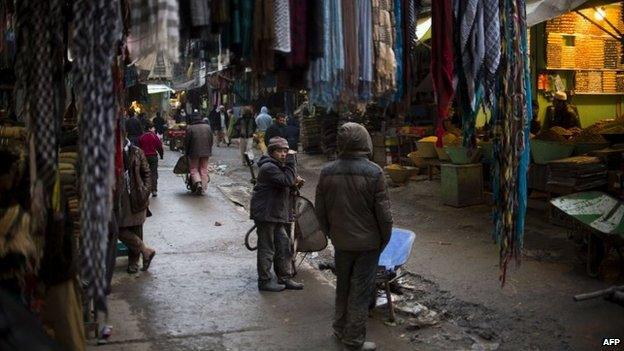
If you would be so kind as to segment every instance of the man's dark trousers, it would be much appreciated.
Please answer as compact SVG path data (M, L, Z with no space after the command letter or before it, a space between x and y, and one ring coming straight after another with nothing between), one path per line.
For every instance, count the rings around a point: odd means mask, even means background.
M376 273L380 254L379 250L365 251L346 251L335 249L335 265L337 278L335 312L333 328L336 335L341 339L343 343L351 346L358 347L364 343L366 335L366 328L369 306L374 289Z
M293 276L292 258L293 256L292 249L287 232L289 225L285 223L263 222L257 221L258 247L257 260L258 280L258 284L261 285L269 282L272 278L271 269L275 261L275 273L279 279L287 279Z
M149 166L150 170L150 174L152 182L152 187L151 191L156 193L157 189L158 177L158 156L148 156L147 159Z

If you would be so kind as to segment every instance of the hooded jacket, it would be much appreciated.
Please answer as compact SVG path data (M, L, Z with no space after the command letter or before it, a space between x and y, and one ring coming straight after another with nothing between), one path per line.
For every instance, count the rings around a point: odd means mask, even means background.
M258 161L259 171L256 184L254 188L251 200L250 209L251 219L263 222L286 223L290 221L290 187L294 185L296 180L294 157L290 154L283 165L277 160L270 156L264 156Z
M197 158L210 157L212 153L213 139L212 131L209 125L199 119L195 118L194 122L190 125L188 125L186 131L185 146L186 154L191 158Z
M257 130L261 132L265 132L273 123L273 121L272 117L268 114L268 109L264 105L261 109L261 111L258 115L255 120L257 126Z
M339 158L322 169L316 191L316 197L315 202L317 217L322 228L330 237L334 246L339 250L354 251L383 250L390 238L392 227L392 220L386 182L382 169L368 159L372 153L372 142L368 131L362 126L356 123L346 123L339 128L337 139Z

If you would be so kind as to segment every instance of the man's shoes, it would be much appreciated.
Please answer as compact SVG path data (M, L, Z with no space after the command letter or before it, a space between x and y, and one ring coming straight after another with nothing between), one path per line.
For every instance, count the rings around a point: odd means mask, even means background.
M278 284L272 280L267 282L259 284L259 291L278 292L283 291L286 287L285 285L279 284Z
M203 190L201 182L200 184L199 182L196 186L196 193L197 195L201 195L203 194Z
M290 279L280 280L279 283L285 285L285 288L289 290L301 290L304 288L304 284L302 283L297 282L289 278Z
M143 257L143 265L141 269L143 271L147 271L156 253L156 251L152 249L149 249L147 252L147 256L144 252Z
M152 193L152 197L157 197L157 191L153 191Z
M127 273L130 274L134 274L138 273L139 267L138 269L138 264L134 263L135 264L129 264L127 268Z
M372 351L376 350L376 343L367 341L362 344L363 345L357 346L353 346L345 344L345 345L349 350L366 351Z

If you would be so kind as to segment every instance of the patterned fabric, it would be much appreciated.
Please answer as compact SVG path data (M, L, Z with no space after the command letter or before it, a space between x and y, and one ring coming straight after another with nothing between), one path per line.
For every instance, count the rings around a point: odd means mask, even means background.
M394 101L400 101L403 96L403 81L404 75L403 68L403 54L404 46L402 28L403 24L402 17L403 19L402 6L402 0L394 0L395 31L396 35L395 45L394 48L396 60L396 93L394 97Z
M274 0L274 22L275 40L273 48L277 51L288 53L291 53L291 25L289 0Z
M437 0L432 2L432 34L431 57L431 68L433 85L437 101L437 117L436 134L438 137L438 146L442 146L442 137L444 133L443 121L448 117L449 107L454 94L453 77L453 45L452 36L447 33L453 33L453 14L451 0Z
M359 96L361 100L370 100L372 96L373 68L373 45L372 22L372 7L370 1L359 1L358 16L358 40L359 62Z
M527 42L526 9L524 0L504 0L500 13L501 29L502 54L500 64L499 91L498 100L492 118L495 133L494 137L494 155L493 186L495 201L494 221L495 225L494 236L500 246L500 283L505 284L508 263L513 259L519 260L523 243L524 224L527 198L527 175L530 149L529 141L531 114L531 88Z
M340 0L321 0L323 13L323 27L324 43L323 56L312 61L309 72L308 81L310 92L310 99L311 103L331 109L333 109L338 101L343 88L343 78L345 63L343 40L342 12Z
M373 37L375 60L375 69L374 92L377 97L386 97L396 91L396 59L394 51L394 40L395 42L394 29L393 0L372 0Z
M80 211L83 258L82 267L82 279L89 283L85 293L90 298L94 298L98 309L105 310L106 260L109 221L112 209L111 198L114 169L114 124L116 112L113 77L111 68L117 43L121 36L120 18L117 3L109 0L76 0L74 4L75 26L72 39L74 44L74 66L76 101L82 116L80 127L81 190L82 198Z
M345 70L344 75L345 89L343 93L344 97L347 101L354 101L357 96L359 79L358 78L359 68L358 45L358 28L359 22L357 10L360 4L361 0L356 0L354 1L342 1L342 12L345 14L354 14L343 17L344 48L345 50Z
M131 58L136 61L136 66L142 69L151 71L156 67L158 53L162 53L165 60L169 63L177 63L179 60L179 52L178 48L179 40L179 23L178 0L130 0L131 14L131 28L127 43Z
M485 35L484 81L483 81L485 92L485 105L491 108L495 102L496 96L496 77L500 63L501 54L499 4L499 0L483 0L484 19L485 27L484 29Z
M254 5L253 28L253 55L252 59L253 71L257 74L264 74L274 70L274 53L273 49L275 41L274 21L272 17L274 9L273 0L256 0Z

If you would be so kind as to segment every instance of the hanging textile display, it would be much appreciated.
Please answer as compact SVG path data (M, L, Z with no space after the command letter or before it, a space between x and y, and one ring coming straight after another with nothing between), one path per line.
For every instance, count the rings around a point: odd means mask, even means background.
M359 98L364 101L372 99L373 65L373 44L372 21L372 7L370 1L358 1L358 41L359 63Z
M273 48L276 42L274 26L275 24L273 17L274 8L272 0L256 0L254 7L253 26L253 52L252 61L253 69L256 74L264 74L274 70L274 53Z
M354 14L343 16L344 47L345 57L345 68L344 75L345 89L343 95L346 101L353 101L357 98L358 84L359 63L358 48L358 8L361 1L358 0L354 1L342 1L342 14Z
M274 22L275 40L273 48L274 50L286 53L291 53L291 26L290 11L289 0L273 0L274 8L274 12L273 16Z
M115 150L114 143L115 138L114 127L116 110L113 77L111 68L117 43L121 36L121 29L117 3L107 0L75 0L74 5L75 19L73 37L74 69L77 105L81 115L80 126L81 193L83 197L80 205L83 258L82 265L82 279L89 283L85 291L87 297L95 299L97 309L105 311L106 265L106 258L109 223L112 207L111 197L113 182Z
M494 222L494 236L500 246L500 282L505 285L508 263L513 259L520 260L523 241L524 225L527 201L527 176L530 147L529 141L531 114L531 90L527 39L525 0L504 0L502 4L500 15L501 27L501 42L502 54L500 64L499 91L497 104L493 112L492 122L494 134L494 152L493 189L495 201Z
M395 101L399 101L402 99L403 95L404 86L403 82L404 76L404 63L403 58L404 44L402 28L403 24L402 0L394 0L394 7L395 29L396 37L394 49L396 61L396 92L394 98Z
M312 61L310 67L308 74L308 81L310 92L310 102L330 109L334 108L340 97L344 83L343 79L345 65L345 61L343 41L343 32L341 0L323 0L318 3L322 3L323 17L324 43L323 56Z
M453 77L453 36L448 34L453 32L453 10L451 0L440 0L432 2L432 32L431 55L431 70L433 85L436 96L437 110L436 133L438 140L438 146L442 146L442 137L445 131L443 125L444 120L447 118L451 102L454 94Z
M490 108L494 105L496 98L496 85L498 69L500 64L501 53L500 26L499 11L500 13L499 0L483 0L483 14L485 27L483 32L486 34L485 39L484 76L483 80L484 88L484 102L486 107Z
M396 91L396 59L394 49L395 36L394 23L394 0L372 0L372 7L373 35L374 51L375 75L374 84L374 92L377 97L388 97Z
M292 42L292 62L295 67L307 67L308 63L308 21L307 14L310 6L308 1L304 0L291 0L291 18L294 19L290 21L291 25L291 37L295 39Z

